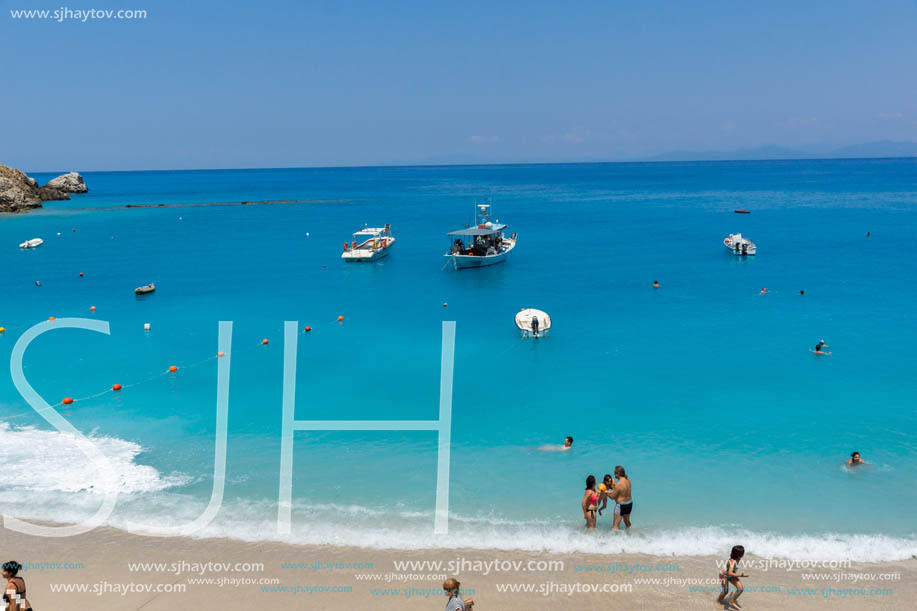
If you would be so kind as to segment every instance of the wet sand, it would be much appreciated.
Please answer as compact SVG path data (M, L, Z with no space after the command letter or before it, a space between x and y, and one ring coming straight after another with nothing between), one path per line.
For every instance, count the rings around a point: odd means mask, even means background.
M443 574L456 575L465 589L472 589L477 611L547 609L717 609L715 583L699 584L691 580L715 579L719 558L565 554L471 550L382 550L327 546L294 546L276 543L250 543L224 539L156 538L133 535L111 528L100 528L88 534L68 538L37 538L2 529L0 536L0 555L24 563L76 564L82 568L33 567L22 571L35 609L139 610L194 609L214 610L262 608L279 609L443 609L446 600L439 592ZM842 569L742 569L750 574L740 604L746 609L913 609L917 598L917 559L879 564L858 564ZM462 562L460 571L430 567L396 568L395 561ZM575 565L616 565L616 571L577 571ZM846 575L842 581L804 579L803 574ZM81 593L54 591L54 587L77 584L89 590ZM129 563L163 563L163 567L131 570ZM530 588L529 593L499 591L505 587ZM872 589L889 589L890 593L855 594ZM283 563L302 563L306 568L282 568ZM124 584L135 589L151 587L153 591L123 591ZM709 591L691 591L691 585L713 588ZM751 554L745 558L748 567L758 560ZM811 593L793 593L792 588L811 589ZM154 590L184 588L181 593ZM563 564L550 567L545 563L558 561ZM892 574L900 579L881 579Z

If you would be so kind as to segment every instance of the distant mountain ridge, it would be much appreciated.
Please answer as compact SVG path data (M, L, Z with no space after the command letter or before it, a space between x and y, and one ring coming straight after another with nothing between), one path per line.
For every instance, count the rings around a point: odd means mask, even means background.
M719 151L673 151L645 158L644 161L708 161L805 159L820 158L874 158L897 157L917 157L917 142L900 142L883 140L844 146L837 148L808 147L796 149L777 146L763 146L754 148Z

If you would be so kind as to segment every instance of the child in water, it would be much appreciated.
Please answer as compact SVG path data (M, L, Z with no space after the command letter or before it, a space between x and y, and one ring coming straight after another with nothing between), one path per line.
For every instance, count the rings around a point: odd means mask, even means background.
M722 591L717 600L718 604L724 604L728 607L741 609L741 607L737 602L738 597L743 593L743 587L740 577L748 577L748 575L743 573L738 572L739 561L743 558L745 551L743 546L737 545L732 548L729 560L727 562L725 568L721 570L720 577L722 584ZM727 598L730 583L735 586L736 591L728 602Z

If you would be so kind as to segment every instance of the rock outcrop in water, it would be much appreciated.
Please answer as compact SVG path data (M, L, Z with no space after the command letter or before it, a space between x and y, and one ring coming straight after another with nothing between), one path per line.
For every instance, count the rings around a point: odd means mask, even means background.
M87 193L88 189L84 182L82 177L78 172L72 172L58 176L47 183L46 187L50 187L61 191L65 193Z
M19 170L0 164L0 213L13 213L42 207L42 201L63 200L70 200L68 193L84 193L88 191L81 176L74 172L57 177L41 188L36 181Z

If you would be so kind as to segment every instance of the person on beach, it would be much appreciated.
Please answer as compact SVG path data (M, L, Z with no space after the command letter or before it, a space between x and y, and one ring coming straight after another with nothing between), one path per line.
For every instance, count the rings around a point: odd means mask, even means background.
M608 497L612 498L615 502L613 525L613 530L618 530L621 522L623 520L626 528L630 530L631 526L630 517L633 506L631 487L631 483L623 466L618 465L614 469L614 474L617 478L612 489L607 493L606 502ZM604 510L605 504L602 505Z
M599 498L596 489L596 480L594 475L589 475L586 480L586 489L581 504L583 511L585 522L586 529L595 529L596 523L596 514Z
M742 609L737 602L738 597L741 595L744 589L740 578L749 576L746 574L738 572L738 564L744 555L745 551L743 546L737 545L732 548L729 559L726 564L724 569L720 571L720 578L722 585L722 590L717 600L717 604L724 604L728 608ZM736 592L731 598L727 600L730 583L736 588Z
M22 567L17 561L8 561L2 565L2 577L7 580L3 600L7 603L6 607L6 611L32 611L31 605L26 597L26 586L23 578L17 576Z
M847 462L847 466L851 468L857 467L863 465L867 465L870 464L862 460L859 452L854 451L851 455Z
M463 600L460 596L460 582L454 578L447 578L443 584L443 589L447 599L445 611L470 611L474 603L472 599Z

